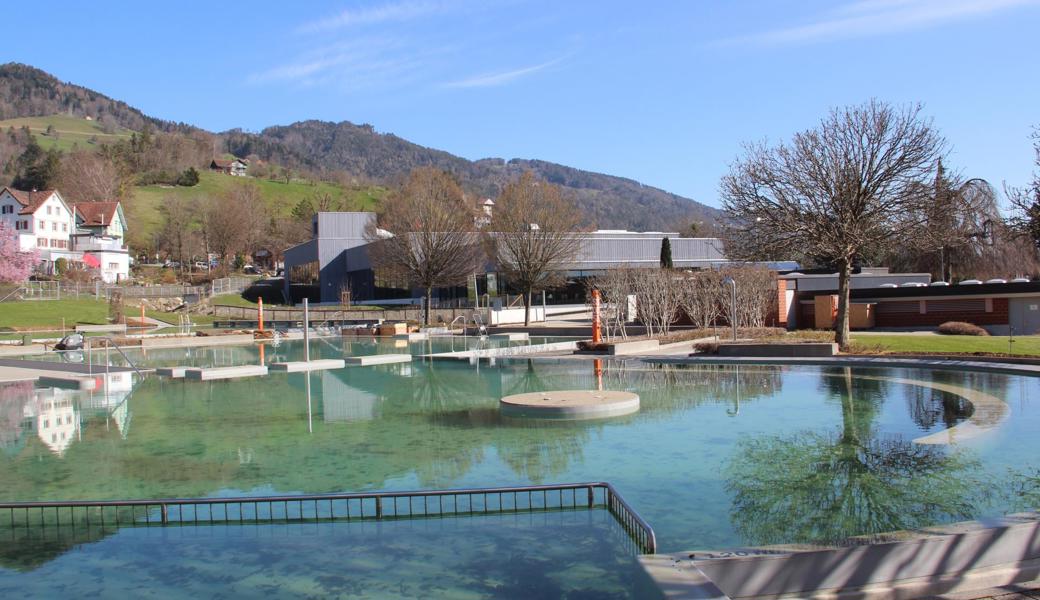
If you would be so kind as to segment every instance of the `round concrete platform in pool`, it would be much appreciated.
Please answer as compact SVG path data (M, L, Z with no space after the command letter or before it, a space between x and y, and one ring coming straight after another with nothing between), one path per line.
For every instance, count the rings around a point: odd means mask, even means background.
M606 390L558 390L518 394L503 397L500 401L500 408L503 414L508 416L549 419L594 419L624 415L637 412L640 406L639 395L630 392Z

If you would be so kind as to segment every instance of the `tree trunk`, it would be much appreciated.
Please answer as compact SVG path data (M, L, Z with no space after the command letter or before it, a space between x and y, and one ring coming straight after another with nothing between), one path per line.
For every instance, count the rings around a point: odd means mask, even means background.
M423 316L424 325L429 326L431 323L431 313L432 291L432 287L425 287L425 297L424 318Z
M842 352L847 351L850 343L849 322L850 289L851 267L851 261L847 259L841 260L838 282L838 308L836 321L834 325L835 331L835 340Z
M530 322L530 314L532 299L532 293L533 293L531 289L526 289L523 293L523 298L525 310L524 323L525 327L529 326Z

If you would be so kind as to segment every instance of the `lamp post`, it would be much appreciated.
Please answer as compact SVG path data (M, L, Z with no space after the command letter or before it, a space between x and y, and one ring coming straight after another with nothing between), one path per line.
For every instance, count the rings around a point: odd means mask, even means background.
M731 286L731 307L730 318L732 330L732 336L733 342L737 340L736 306L736 281L731 277L725 277L722 284Z

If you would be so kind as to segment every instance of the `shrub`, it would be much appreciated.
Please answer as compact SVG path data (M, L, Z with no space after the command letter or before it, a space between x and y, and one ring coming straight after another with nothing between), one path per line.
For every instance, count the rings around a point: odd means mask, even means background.
M172 269L163 269L162 273L160 277L160 282L164 284L176 284L178 280L176 272Z
M694 345L694 349L695 353L713 355L718 354L719 343L714 341L708 342L699 342Z
M953 321L943 323L937 328L938 333L946 335L960 335L983 336L988 336L989 334L985 329L973 324L965 322L958 322Z

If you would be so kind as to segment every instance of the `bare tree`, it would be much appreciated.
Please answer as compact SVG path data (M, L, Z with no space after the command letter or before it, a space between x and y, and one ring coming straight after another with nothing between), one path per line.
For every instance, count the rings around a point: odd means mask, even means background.
M588 281L588 290L597 289L601 292L602 305L601 314L606 326L604 330L606 339L610 340L614 335L619 335L623 339L627 339L626 324L628 320L628 305L630 296L634 295L634 271L626 266L607 270Z
M728 277L735 281L736 300L735 307L731 299L727 300L729 294L722 294L721 309L731 324L735 322L738 327L758 328L764 326L769 315L776 310L777 303L776 284L776 273L762 266L747 265L726 268L719 273L720 281ZM736 314L730 314L735 308Z
M60 166L57 185L65 199L72 202L88 202L117 200L124 196L128 184L121 175L119 169L108 159L93 151L79 150L65 155Z
M425 290L424 323L429 324L433 287L463 284L484 259L474 224L474 211L466 202L462 190L450 174L431 168L421 168L413 171L401 189L382 202L382 213L378 218L378 227L370 226L364 234L370 242L369 253L374 267L383 277L406 281Z
M726 251L731 257L752 259L801 257L837 268L838 276L838 313L834 336L841 349L849 348L849 284L854 261L862 255L907 239L920 227L921 204L929 197L923 192L931 178L931 168L944 153L945 143L929 121L922 119L920 105L899 109L874 100L862 105L835 109L814 129L796 134L789 144L747 146L745 157L737 161L721 182L722 204L732 224L726 232Z
M1040 127L1034 129L1032 137L1034 143L1035 165L1038 170L1034 172L1032 182L1026 187L1016 187L1005 185L1005 193L1009 200L1011 207L1011 213L1006 221L1009 232L1017 237L1027 239L1031 242L1036 249L1040 250Z
M668 334L681 306L681 286L677 284L681 276L670 269L637 269L632 271L633 288L637 298L637 304L640 318L644 325L648 336Z
M573 261L586 238L579 228L581 221L580 213L569 200L563 196L558 186L536 179L531 171L525 171L519 179L506 185L496 203L491 221L492 232L486 237L491 255L510 283L522 292L525 309L525 325L529 325L533 291L553 288L564 283L563 266Z
M202 201L205 205L202 209L202 226L209 249L218 254L223 262L238 253L250 253L262 238L269 221L259 188L253 183L242 183L232 186L219 200L211 198Z
M704 270L688 274L679 281L680 305L695 328L707 328L713 326L721 315L724 300L723 277L717 270Z
M198 201L171 194L163 197L160 210L163 220L160 230L156 234L156 246L163 251L166 255L179 263L182 268L188 265L192 256L197 252L199 245Z

